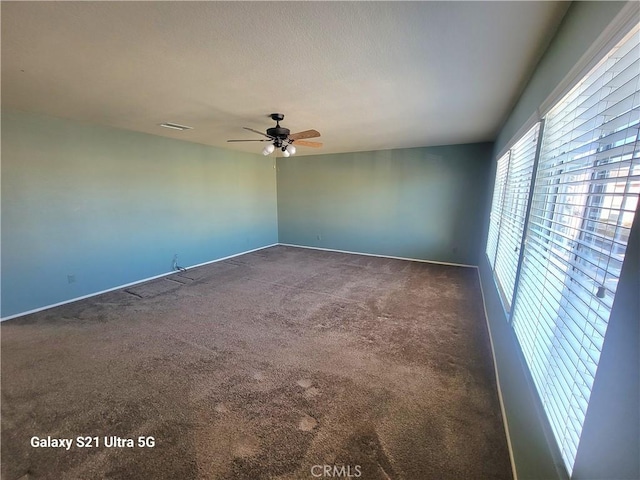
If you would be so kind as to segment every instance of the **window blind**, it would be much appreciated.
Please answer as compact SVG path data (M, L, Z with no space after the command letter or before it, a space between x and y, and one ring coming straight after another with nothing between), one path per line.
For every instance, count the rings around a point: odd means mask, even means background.
M510 310L514 291L517 268L520 255L520 249L525 223L533 168L537 147L540 124L536 123L510 150L509 162L507 178L503 191L502 213L494 269L494 273L504 299L506 308Z
M491 210L489 221L489 228L486 251L492 270L495 266L495 262L498 244L500 229L503 213L504 190L506 184L509 165L509 159L510 153L508 150L503 156L498 159L496 173Z
M521 272L512 320L512 324L569 472L573 466L631 228L640 192L640 144L638 140L640 117L640 38L637 26L547 114L525 240Z

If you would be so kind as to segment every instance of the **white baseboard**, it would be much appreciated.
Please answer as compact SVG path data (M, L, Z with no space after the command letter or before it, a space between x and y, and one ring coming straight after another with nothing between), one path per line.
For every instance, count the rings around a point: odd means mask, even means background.
M222 261L232 258L279 245L293 247L335 252L348 254L368 256L435 264L471 268L479 268L474 265L470 265L453 263L411 258L367 253L324 248L283 243L272 244L221 258L187 267L189 269L198 267ZM0 322L16 318L82 300L113 291L125 288L167 276L177 273L177 271L170 271L151 277L146 278L93 293L37 308L27 311L0 318Z
M171 271L136 281L93 293L52 304L27 311L11 315L0 319L1 322L23 316L49 309L59 306L89 298L106 293L125 288L181 272L178 271ZM268 248L279 245L276 243L224 257L206 262L190 266L185 268L190 269L218 262Z
M334 252L357 255L369 256L376 257L410 261L443 265L470 268L479 268L475 265L461 264L455 263L436 261L412 258L368 253L340 250L336 249L324 248L301 245L282 243L278 243L277 245L293 247L310 249Z
M499 401L507 442L513 477L514 480L518 479L515 463L512 445L504 403L500 384L499 375L495 354L494 344L489 323L484 292L482 285L482 280L479 267L477 269L479 282L480 286L484 312L490 343L496 381Z

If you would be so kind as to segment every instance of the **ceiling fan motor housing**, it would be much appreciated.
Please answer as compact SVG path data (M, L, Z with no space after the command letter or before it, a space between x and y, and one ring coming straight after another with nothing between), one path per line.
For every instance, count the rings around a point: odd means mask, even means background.
M287 138L290 133L290 130L279 125L279 121L281 121L284 119L284 115L279 113L272 113L270 116L272 120L276 121L276 126L271 128L267 129L267 135L268 135L277 139L284 140Z
M267 129L267 135L272 136L270 137L278 138L282 140L285 140L288 136L290 134L290 130L286 128L278 126Z

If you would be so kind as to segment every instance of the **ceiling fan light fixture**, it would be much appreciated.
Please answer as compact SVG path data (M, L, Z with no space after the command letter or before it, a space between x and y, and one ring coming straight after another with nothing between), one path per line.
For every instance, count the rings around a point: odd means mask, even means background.
M272 153L275 149L275 147L273 144L269 144L262 150L263 155L267 156Z
M262 151L263 156L268 156L277 149L281 149L283 157L289 157L297 153L297 147L293 145L293 141L299 141L299 145L310 147L321 147L323 143L307 141L306 139L319 137L320 133L315 130L306 130L291 134L289 129L280 126L278 123L284 119L284 115L279 113L274 113L269 116L276 122L276 126L266 130L266 134L260 131L249 127L241 127L244 129L261 135L268 139L244 139L240 140L232 139L226 142L270 142Z

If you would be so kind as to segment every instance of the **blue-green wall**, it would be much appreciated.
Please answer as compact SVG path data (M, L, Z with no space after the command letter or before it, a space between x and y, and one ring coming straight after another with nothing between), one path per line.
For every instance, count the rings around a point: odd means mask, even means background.
M570 8L558 32L496 140L494 152L490 144L466 145L278 159L277 186L271 159L146 135L4 110L2 120L2 318L170 271L173 254L178 252L181 265L188 266L278 242L479 265L513 452L519 480L564 479L561 461L502 307L486 259L483 255L496 156L574 66L624 5L618 2L575 2ZM638 300L640 236L640 215L635 221L574 469L574 479L640 479L639 450ZM69 274L75 275L76 283L66 282Z
M485 143L313 156L279 158L277 162L279 241L285 243L350 251L476 265L479 257L483 221L482 216L488 188L488 172L493 144Z
M239 153L161 137L96 126L43 116L4 110L2 119L2 318L172 271L172 257L177 253L180 266L189 266L272 244L277 243L276 176L273 160L262 156ZM75 275L75 283L68 283L68 275Z
M492 144L477 144L278 159L277 181L273 159L148 135L15 111L2 112L2 314L4 318L170 272L175 252L181 266L189 266L279 242L447 262L476 264L481 253L478 242L482 225L481 209L486 199ZM75 283L68 283L69 274L75 277Z
M638 259L640 248L640 215L636 215L618 288L584 426L572 477L576 480L619 480L640 478L640 428L639 394L640 390L638 320L640 316L638 301L640 265ZM495 353L514 457L519 480L551 480L567 478L566 472L530 377L523 364L522 355L499 299L486 256L482 256L479 266ZM573 2L557 33L537 67L514 109L497 137L491 167L490 184L495 177L496 157L512 141L514 136L568 74L621 10L625 2ZM488 227L490 204L489 200L484 213L485 241Z

